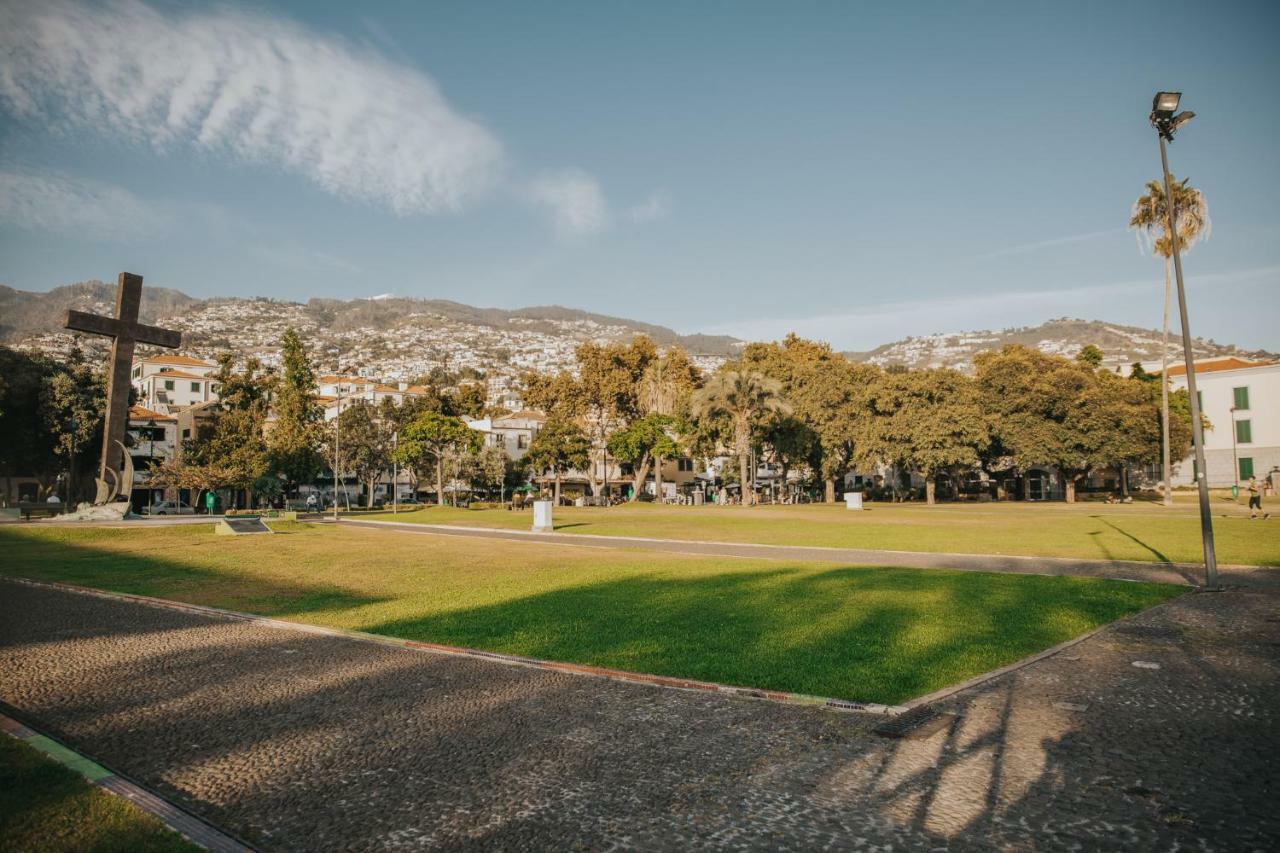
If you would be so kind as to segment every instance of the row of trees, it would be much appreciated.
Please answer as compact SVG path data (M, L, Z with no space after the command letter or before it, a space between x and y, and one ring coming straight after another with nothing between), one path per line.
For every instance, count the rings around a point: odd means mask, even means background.
M735 455L744 504L754 501L752 459L757 457L783 473L798 469L823 483L826 501L835 501L837 487L848 471L888 465L923 476L928 501L934 502L937 475L946 473L954 480L978 468L997 480L1031 468L1050 467L1063 473L1067 501L1073 500L1078 483L1094 471L1157 462L1160 454L1160 382L1138 370L1125 379L1101 368L1097 347L1086 347L1074 361L1016 345L978 356L974 377L949 369L908 370L853 363L826 345L791 335L781 342L748 344L741 357L704 379L677 348L661 356L646 338L627 345L585 344L578 349L578 373L528 378L528 401L552 415L530 452L534 468L559 478L567 470L587 470L594 491L596 462L605 453L632 465L636 496L651 470L673 455ZM1173 446L1182 458L1190 444L1190 410L1184 392L1173 395L1170 425Z
M398 407L388 398L376 406L360 398L343 407L334 425L325 425L316 393L316 376L300 337L289 328L282 339L282 370L279 375L264 371L258 359L250 358L239 364L231 352L219 357L220 400L197 423L196 434L184 443L182 456L154 468L155 482L203 492L226 488L246 490L252 499L275 500L337 466L341 475L352 475L367 488L367 500L372 504L376 483L397 461L412 472L434 470L437 493L442 495L446 467L453 476L503 487L506 459L497 448L481 449L478 434L467 428L458 416L479 414L484 405L484 391L469 383L450 391L427 385L424 393L410 396Z
M662 352L644 336L626 344L583 343L576 351L577 371L525 377L527 404L548 414L518 472L500 448L485 448L459 416L481 414L483 396L474 384L407 397L401 405L354 401L327 427L316 397L316 377L300 338L290 329L283 338L283 369L277 376L251 357L239 365L231 353L219 358L220 401L199 420L195 436L184 442L182 457L154 468L156 482L202 491L235 487L265 500L288 494L334 467L365 484L371 502L377 481L395 464L431 480L441 501L447 482L459 480L500 492L528 475L550 474L558 497L564 473L582 470L597 495L611 460L629 464L636 498L652 471L660 493L663 461L678 456L735 456L737 464L724 475L742 485L743 503L753 502L754 458L786 474L799 469L810 482L821 482L829 502L847 471L888 465L923 476L931 503L937 477L982 469L996 480L1033 467L1056 467L1065 477L1068 501L1090 471L1157 462L1160 454L1160 382L1138 370L1128 379L1100 369L1101 353L1087 346L1075 361L1016 346L978 356L973 377L948 369L906 370L853 363L824 344L791 335L781 342L748 344L739 358L705 377L678 347ZM4 470L63 470L73 442L91 459L101 430L102 380L76 357L62 365L5 349L0 394L6 403L0 423ZM1181 391L1170 398L1170 445L1180 459L1190 445L1190 417L1186 394Z

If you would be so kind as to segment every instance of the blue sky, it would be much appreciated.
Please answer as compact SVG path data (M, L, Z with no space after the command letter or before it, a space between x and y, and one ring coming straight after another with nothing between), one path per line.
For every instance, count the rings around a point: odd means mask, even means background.
M49 0L0 6L0 282L32 291L129 270L194 295L367 296L390 293L505 307L555 303L702 331L771 339L792 330L856 350L912 334L1031 324L1064 315L1157 327L1161 316L1162 270L1125 229L1130 204L1159 169L1155 135L1145 120L1154 90L1178 88L1197 116L1170 149L1172 169L1206 192L1214 236L1186 256L1193 333L1221 341L1280 350L1280 113L1277 3L554 3L81 3Z

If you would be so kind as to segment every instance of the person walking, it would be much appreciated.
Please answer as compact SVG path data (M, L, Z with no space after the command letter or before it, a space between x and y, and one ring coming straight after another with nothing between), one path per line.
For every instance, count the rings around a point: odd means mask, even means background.
M1251 476L1248 485L1250 518L1256 518L1260 512L1264 519L1269 518L1269 513L1263 513L1262 508L1262 490L1256 476Z

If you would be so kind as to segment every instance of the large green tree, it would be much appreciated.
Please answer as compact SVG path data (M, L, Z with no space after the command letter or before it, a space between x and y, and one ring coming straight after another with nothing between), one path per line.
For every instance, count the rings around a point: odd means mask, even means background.
M462 448L478 448L482 440L479 433L469 428L458 418L426 410L404 427L400 434L396 454L400 462L419 472L429 465L434 469L437 500L439 504L444 505L444 469L448 455Z
M336 457L342 470L353 473L366 490L366 507L372 508L377 481L392 464L392 445L391 432L378 416L378 408L363 399L356 399L335 418L337 433L330 435L330 441L338 440Z
M674 437L676 419L669 415L659 414L649 414L632 421L629 425L615 432L609 437L607 445L610 453L616 458L633 466L633 486L631 501L638 500L651 468L656 464L660 466L662 458L675 456L681 451ZM656 479L656 488L661 499L661 476Z
M183 446L183 458L175 464L208 469L208 476L202 478L199 472L188 472L184 475L165 474L165 478L171 480L203 481L218 484L207 488L229 487L247 490L252 504L254 483L269 471L270 467L264 432L269 398L275 379L263 372L260 361L254 357L247 358L238 370L235 354L225 353L218 357L219 370L216 376L220 389L218 402L209 407L207 417L197 419L196 434Z
M316 377L302 340L290 326L285 332L282 341L283 373L275 387L272 400L275 419L266 439L270 469L282 477L286 493L294 494L299 484L314 480L324 468L324 461L319 450L322 438L322 411L316 399Z
M883 459L920 473L926 481L926 499L930 505L936 502L935 476L943 472L951 473L954 480L963 469L975 467L989 439L989 431L973 380L957 371L948 369L929 369L887 374L876 384L872 397L872 407L876 417L874 429L875 452Z
M872 420L870 402L871 391L880 376L879 369L870 365L854 364L824 343L807 340L791 334L781 342L747 345L741 361L751 369L757 369L781 382L783 395L793 408L795 417L811 431L816 440L811 448L817 452L809 459L825 485L825 499L829 502L836 500L836 485L854 464L870 462Z
M41 484L41 492L48 492L55 488L58 476L68 470L73 450L80 471L91 471L100 453L105 394L105 375L88 367L77 346L61 364L44 355L0 347L0 477L34 476Z
M534 437L528 450L522 460L531 472L543 473L550 472L554 479L554 496L556 504L560 503L563 473L573 470L581 470L589 464L592 444L580 425L573 421L553 417L548 420Z
M1112 419L1098 409L1107 398L1099 386L1106 374L1084 364L1019 345L1011 345L998 352L981 353L975 359L976 379L991 429L1004 455L1004 464L1021 471L1046 466L1057 468L1064 477L1067 502L1074 502L1077 483L1095 468L1115 462L1106 432Z
M695 416L701 418L726 417L732 425L735 452L738 458L740 482L743 506L754 504L756 500L749 471L753 432L765 418L790 415L793 409L782 397L782 382L757 370L741 370L727 369L712 375L703 387L693 395L692 409Z

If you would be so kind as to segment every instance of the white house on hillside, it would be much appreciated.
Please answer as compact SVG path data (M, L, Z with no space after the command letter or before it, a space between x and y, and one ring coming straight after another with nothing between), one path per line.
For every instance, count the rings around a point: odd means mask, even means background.
M219 367L216 363L181 355L162 355L135 360L131 375L131 381L137 392L138 404L159 414L173 414L187 407L217 399L219 389L215 377Z

